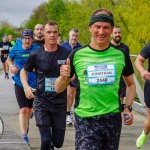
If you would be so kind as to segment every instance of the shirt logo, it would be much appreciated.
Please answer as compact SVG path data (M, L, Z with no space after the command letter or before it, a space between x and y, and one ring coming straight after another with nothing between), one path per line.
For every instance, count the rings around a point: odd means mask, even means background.
M57 60L57 64L60 65L62 65L66 63L66 60Z

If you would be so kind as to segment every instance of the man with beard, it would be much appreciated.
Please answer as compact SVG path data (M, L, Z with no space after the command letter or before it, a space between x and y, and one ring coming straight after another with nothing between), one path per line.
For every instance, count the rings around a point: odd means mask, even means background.
M34 30L34 36L33 43L39 45L40 46L44 45L45 41L44 43L43 29L43 25L41 24L36 24Z
M126 51L129 55L129 47L123 43L121 42L122 34L121 28L118 26L114 26L114 28L111 36L112 38L111 42L111 46L113 46L113 47L122 51ZM123 77L121 77L120 84L120 88L119 92L121 103L123 103L124 99L125 96L126 98L126 85L124 81Z

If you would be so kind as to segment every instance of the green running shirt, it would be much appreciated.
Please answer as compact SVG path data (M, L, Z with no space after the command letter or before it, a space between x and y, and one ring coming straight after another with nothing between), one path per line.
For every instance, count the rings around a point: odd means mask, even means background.
M75 73L79 83L78 82L79 86L77 86L76 100L75 105L75 113L79 116L83 118L91 117L101 115L120 112L120 102L118 93L119 89L119 84L121 75L128 76L133 74L134 73L131 61L129 55L125 52L116 49L110 46L108 49L101 51L96 50L92 49L89 45L72 51L70 55L69 55L71 66L71 77Z

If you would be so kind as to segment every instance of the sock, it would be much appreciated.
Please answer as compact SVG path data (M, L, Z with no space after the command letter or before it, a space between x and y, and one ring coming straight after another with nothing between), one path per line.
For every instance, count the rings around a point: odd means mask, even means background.
M68 110L67 115L71 115L70 110L69 112Z

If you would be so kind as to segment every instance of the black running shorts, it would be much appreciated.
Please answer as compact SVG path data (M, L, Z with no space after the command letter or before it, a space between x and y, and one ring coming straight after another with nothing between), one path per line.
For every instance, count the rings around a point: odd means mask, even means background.
M20 108L20 109L25 107L32 108L33 106L32 107L33 101L35 99L27 99L24 92L23 88L15 84L15 92L17 101Z
M150 81L146 81L144 87L144 100L147 107L150 108Z

